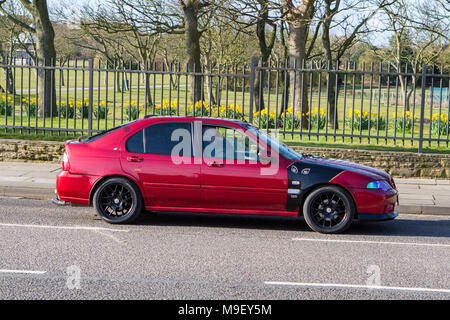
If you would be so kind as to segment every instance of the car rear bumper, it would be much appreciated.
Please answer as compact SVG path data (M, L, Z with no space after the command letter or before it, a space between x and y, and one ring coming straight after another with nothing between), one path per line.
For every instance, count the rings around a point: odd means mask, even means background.
M97 176L92 176L86 175L72 174L67 171L62 171L57 175L56 182L57 197L54 199L53 203L61 205L67 202L79 204L84 205L89 205L89 201L90 191L95 182L100 178Z
M393 211L393 212L381 214L370 214L372 213L366 214L362 213L358 213L358 220L365 221L386 221L395 219L398 215L398 213L397 211Z
M70 204L69 202L63 201L60 199L58 194L56 193L54 198L51 200L53 204L60 206L65 206Z

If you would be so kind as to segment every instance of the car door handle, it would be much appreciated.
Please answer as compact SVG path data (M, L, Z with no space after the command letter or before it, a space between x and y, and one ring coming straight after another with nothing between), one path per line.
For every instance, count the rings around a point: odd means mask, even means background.
M225 166L224 165L223 163L219 163L215 161L211 162L209 162L208 161L207 166L212 167L220 168Z
M142 157L136 156L128 156L127 159L127 161L132 162L142 162L144 159Z

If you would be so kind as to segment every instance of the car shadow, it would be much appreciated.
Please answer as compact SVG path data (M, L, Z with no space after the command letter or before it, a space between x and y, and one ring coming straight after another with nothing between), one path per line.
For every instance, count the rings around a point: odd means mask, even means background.
M152 212L141 215L139 219L134 224L139 225L174 226L193 227L230 228L249 229L296 231L305 231L309 230L303 219L299 219L290 217L262 216L223 214L186 213L172 212L157 213Z
M434 218L428 218L422 217L418 219L413 219L413 217L406 215L402 215L396 219L391 221L373 222L357 222L348 230L347 234L364 235L375 235L407 237L431 237L450 238L450 219L443 219L438 217Z
M296 231L309 232L314 233L309 228L303 218L289 217L259 216L191 213L180 213L147 213L142 215L134 224L139 225L170 226L225 228L252 229L259 230ZM416 218L406 215L402 215L392 221L371 222L357 221L344 233L350 235L394 236L403 237L435 237L450 238L450 219L432 218L428 219L424 217Z

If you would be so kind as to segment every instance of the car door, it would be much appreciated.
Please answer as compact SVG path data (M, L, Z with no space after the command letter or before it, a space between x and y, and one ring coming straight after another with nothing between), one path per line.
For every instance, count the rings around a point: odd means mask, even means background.
M147 126L131 135L124 143L121 154L121 161L123 169L137 178L143 186L146 206L157 207L195 207L199 206L201 196L200 191L200 175L201 165L193 162L192 145L192 126L190 122L183 122L165 121Z
M251 210L280 211L286 210L287 193L288 183L286 170L269 168L268 164L262 162L258 153L261 149L260 145L241 128L207 123L203 123L202 130L203 159L201 170L202 185L201 190L201 197L203 205L210 208Z

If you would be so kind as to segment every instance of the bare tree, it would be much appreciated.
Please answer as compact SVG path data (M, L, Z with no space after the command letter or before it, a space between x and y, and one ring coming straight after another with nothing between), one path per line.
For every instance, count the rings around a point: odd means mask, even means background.
M32 25L11 14L5 7L6 0L0 0L0 11L11 21L35 36L36 40L36 54L37 60L43 67L38 69L38 92L40 100L39 107L39 112L41 116L47 116L56 115L56 97L54 81L52 81L54 75L54 71L45 68L54 66L56 55L54 44L54 39L55 35L53 27L49 17L48 9L46 0L20 0L21 5L31 17L32 21Z
M0 17L0 20L3 20L0 26L0 57L2 61L6 64L14 64L14 55L16 50L18 46L18 39L17 35L20 35L20 27L13 23L8 19L4 17ZM6 83L5 89L2 88L2 92L4 90L11 94L15 94L15 87L14 74L12 68L6 67L4 68Z
M258 42L260 61L260 67L266 67L273 51L277 38L279 3L269 0L237 0L225 2L220 9L223 15L228 16L230 21L234 28L240 32L255 35ZM265 108L263 97L260 94L265 83L266 73L264 69L256 74L255 86L257 89L254 93L254 99L257 111L261 110Z
M179 0L179 4L183 13L184 19L184 27L186 52L188 57L188 66L190 71L196 73L192 78L192 99L194 103L202 99L203 95L202 86L202 76L198 75L201 71L201 52L200 39L202 34L206 29L205 25L201 28L199 22L201 19L201 15L205 13L205 9L211 5L208 1L196 0Z
M367 8L367 4L357 0L324 0L321 19L322 27L322 40L324 55L331 68L338 68L338 63L344 55L358 40L358 38L370 32L368 22L378 13L380 9L388 6L392 4L393 0L381 0L374 5ZM329 124L333 128L338 128L337 113L337 103L336 98L339 90L338 83L335 78L339 75L337 74L332 77L330 76L327 93ZM335 29L341 35L332 42L330 34Z
M187 59L190 71L198 74L191 78L192 88L192 100L197 101L202 98L202 78L199 74L201 70L201 58L200 37L206 29L207 22L202 24L202 17L207 12L206 8L211 4L207 1L195 0L171 0L167 1L159 0L108 0L104 6L95 10L87 10L89 19L83 25L111 34L118 35L132 34L133 41L128 43L133 45L141 57L141 61L146 61L145 66L150 59L149 56L155 54L156 40L165 34L184 34ZM103 40L100 36L96 41Z
M444 40L448 40L449 22L449 18L439 18L435 16L434 12L439 11L438 6L439 2L429 3L411 3L405 0L396 0L389 6L385 6L382 11L388 22L388 29L392 35L389 49L385 50L376 49L376 53L386 60L390 62L392 67L399 72L398 77L400 84L405 110L409 110L411 96L415 89L416 85L416 78L412 77L408 88L408 78L403 74L406 67L410 70L416 66L425 63L432 63L436 60L447 45Z
M134 12L133 2L125 0L107 0L100 6L93 8L88 6L84 7L81 13L84 18L81 23L83 29L89 30L85 35L92 37L96 43L100 44L101 54L105 56L110 66L117 66L116 60L123 61L123 56L124 52L135 60L140 62L139 67L143 70L148 70L155 60L156 53L156 49L160 40L163 30L154 25L141 24L142 18ZM143 80L145 84L147 92L150 92L150 73L145 73ZM151 95L147 94L147 102L150 106L153 104ZM114 47L116 49L111 57L111 46L106 44L115 43Z
M294 4L292 0L282 0L283 16L289 27L288 45L288 49L291 67L298 66L307 58L307 42L311 20L314 15L314 6L315 0L303 0L297 5ZM305 82L302 84L300 72L292 71L290 77L290 84L295 84L293 90L293 94L295 97L293 103L294 106L299 106L301 112L306 114L308 110L307 93L305 89ZM302 117L302 126L305 128L309 127L308 117Z

